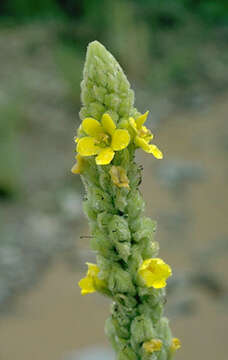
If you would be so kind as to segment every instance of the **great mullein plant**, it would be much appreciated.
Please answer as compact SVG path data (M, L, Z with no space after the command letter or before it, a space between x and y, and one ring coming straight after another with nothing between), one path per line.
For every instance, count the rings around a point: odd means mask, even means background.
M167 318L163 316L163 306L165 302L165 293L166 281L172 273L171 268L158 255L159 245L154 241L155 223L149 218L144 216L144 201L139 190L142 168L135 163L135 151L139 148L159 159L163 157L162 153L156 145L150 143L154 136L144 124L148 116L148 111L142 114L134 107L134 93L121 67L110 53L99 42L95 41L88 46L81 89L82 93L81 97L83 106L80 112L80 117L82 121L75 138L76 146L76 162L72 169L73 174L80 174L86 190L86 198L84 202L84 209L89 221L91 232L91 247L96 252L97 264L87 263L88 269L86 276L79 281L82 296L96 291L112 299L111 314L106 322L105 331L116 353L118 360L170 360L175 352L180 346L180 340L172 337Z

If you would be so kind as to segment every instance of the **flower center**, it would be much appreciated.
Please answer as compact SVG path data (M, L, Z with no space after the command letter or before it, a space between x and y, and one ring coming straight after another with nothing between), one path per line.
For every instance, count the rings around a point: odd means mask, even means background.
M144 126L142 126L139 130L138 128L138 133L140 137L144 139L145 141L149 142L152 138L152 136L151 131Z
M106 146L110 144L110 136L106 133L100 133L100 134L96 136L95 143L96 144L100 146L101 147L105 147L103 148L108 147Z
M154 264L150 264L148 267L148 270L153 274L157 273L156 272L156 266Z

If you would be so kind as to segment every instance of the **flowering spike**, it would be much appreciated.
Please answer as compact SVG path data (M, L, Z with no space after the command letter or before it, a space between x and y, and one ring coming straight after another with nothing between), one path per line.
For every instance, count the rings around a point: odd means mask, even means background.
M157 257L159 246L154 240L155 225L150 219L144 216L144 201L138 188L141 181L142 168L135 163L135 150L139 147L161 160L163 154L156 146L150 143L153 137L152 133L144 126L148 113L141 114L133 107L134 99L134 94L122 69L110 53L99 42L95 41L88 46L84 71L84 77L81 85L82 93L81 97L83 106L80 113L82 121L77 132L76 142L77 156L77 164L72 168L72 173L80 173L86 188L86 199L84 203L84 209L88 217L92 235L91 240L91 245L97 256L97 265L88 263L87 275L79 281L82 295L92 293L96 291L108 296L113 300L111 314L106 323L106 333L116 352L118 360L170 360L179 344L176 338L172 339L167 318L162 316L165 293L166 280L171 274L171 268L161 259Z

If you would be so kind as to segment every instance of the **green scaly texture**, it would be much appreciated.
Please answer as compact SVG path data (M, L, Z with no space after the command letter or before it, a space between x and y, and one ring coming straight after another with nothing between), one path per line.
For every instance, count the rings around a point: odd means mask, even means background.
M91 248L97 252L97 263L100 269L99 276L108 285L100 292L112 298L111 314L106 322L105 331L117 355L117 360L169 360L173 357L170 349L172 338L167 318L163 317L163 305L165 301L165 289L157 289L145 287L138 275L138 269L144 259L158 256L158 243L153 241L156 224L149 218L144 216L144 201L138 188L141 181L141 169L134 161L135 146L131 144L126 149L116 152L112 164L108 165L97 166L93 157L86 158L86 163L82 178L86 191L86 199L84 203L84 210L88 218L92 235ZM120 126L128 120L129 116L137 117L141 114L134 107L134 93L125 75L120 66L111 54L99 42L95 41L88 46L83 79L81 86L82 93L81 97L83 106L80 112L80 116L82 120L86 117L92 117L100 121L102 116L105 112L110 114L114 121ZM112 183L109 172L112 165L120 166L125 169L129 180L130 189L118 187ZM142 347L143 343L152 339L161 339L163 344L161 350L148 355Z

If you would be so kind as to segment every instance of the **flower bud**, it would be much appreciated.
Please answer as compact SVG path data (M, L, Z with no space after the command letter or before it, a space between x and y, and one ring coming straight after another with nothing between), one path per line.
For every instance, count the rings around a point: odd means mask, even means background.
M115 215L114 215L109 225L109 235L120 257L126 262L131 252L131 248L130 239L131 235L126 220L119 216Z
M107 229L110 222L113 216L113 215L105 211L100 213L99 213L97 217L97 221L99 228L103 231L105 231Z
M132 282L131 275L120 267L116 265L112 267L112 271L109 278L108 286L110 290L114 293L124 293L135 294L135 288Z
M127 207L127 198L126 193L129 190L121 188L123 189L117 189L114 201L115 206L119 211L124 212L126 207Z
M93 231L92 235L93 235L90 242L91 246L92 249L98 252L103 256L106 258L112 258L115 260L119 259L118 258L118 256L115 251L112 243L111 243L109 238L97 227L96 227L95 231Z
M111 343L111 344L116 351L118 350L118 346L116 340L116 335L115 328L112 321L112 317L110 316L106 319L105 326L105 333Z
M118 319L113 317L112 320L113 324L115 328L115 333L116 331L117 336L125 339L129 339L130 335L130 331L129 331L128 327L124 326L123 324L118 322Z
M172 340L172 335L169 326L169 322L167 318L166 317L162 317L158 323L157 326L157 331L159 335L163 340L165 342L168 344L171 344Z
M156 337L156 333L151 320L143 314L143 315L134 318L131 324L131 331L132 337L135 342L139 344L146 341L150 340L152 338Z
M130 241L131 237L131 234L129 230L127 221L122 217L117 215L114 215L111 220L108 227L111 240L115 243L116 242L121 242Z
M139 229L133 234L133 238L135 242L139 242L141 240L145 238L149 238L151 241L153 238L153 237L156 227L156 223L151 220L150 218L144 217L141 220Z
M102 212L106 210L110 210L109 211L113 210L113 206L112 203L111 198L108 194L97 187L91 187L90 190L89 199L90 197L91 204L96 211Z
M95 221L97 217L97 213L91 204L89 200L87 200L83 202L83 209L89 220L94 221Z
M119 352L117 356L117 360L137 360L138 358L136 354L130 347L131 346L126 346L122 349L123 350Z
M128 205L127 212L128 210L129 219L132 221L139 216L140 216L144 209L145 204L142 198L142 197L138 191L133 191L129 193L128 201Z

